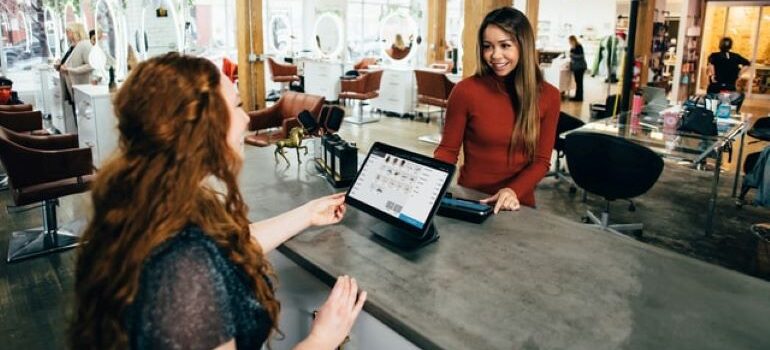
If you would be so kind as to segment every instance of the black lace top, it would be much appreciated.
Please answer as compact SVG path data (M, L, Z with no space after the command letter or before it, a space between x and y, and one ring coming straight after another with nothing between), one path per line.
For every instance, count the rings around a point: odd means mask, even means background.
M257 300L244 272L230 261L226 254L205 234L198 227L189 227L154 250L146 262L141 273L139 289L133 303L128 309L125 321L132 349L212 349L234 338L238 349L259 349L267 338L271 325L269 315Z

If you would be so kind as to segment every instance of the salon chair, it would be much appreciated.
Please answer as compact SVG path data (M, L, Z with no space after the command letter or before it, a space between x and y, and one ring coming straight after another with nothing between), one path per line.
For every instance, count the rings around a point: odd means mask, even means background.
M19 105L0 105L0 112L18 112L33 111L33 106L30 104L21 104Z
M438 144L441 140L445 119L444 112L447 106L449 96L455 84L448 79L445 74L431 71L419 70L414 70L415 74L417 86L417 91L418 103L438 107L440 111L440 116L438 120L439 124L439 131L437 134L427 135L419 137L420 141ZM428 122L430 121L429 113L425 111L425 121Z
M370 65L377 65L377 58L371 57L366 57L355 63L352 70L345 73L345 76L341 77L341 79L353 79L363 74L367 73Z
M244 140L248 144L260 147L265 147L280 139L288 138L288 134L292 127L300 126L297 116L304 110L307 110L317 119L325 101L324 97L315 95L286 91L276 103L269 107L256 111L252 111L247 113L250 119L249 127L249 131L256 131L256 134L246 136Z
M6 168L9 180L9 185L16 208L42 202L43 227L13 232L9 241L7 261L11 262L42 255L74 247L79 244L79 233L58 226L56 208L60 197L87 191L92 180L93 168L91 148L78 148L77 135L61 135L37 136L22 134L0 127L0 159Z
M15 105L15 107L19 107L19 109L25 109L29 108L29 111L0 111L0 126L16 132L26 133L36 135L49 135L47 131L42 129L42 113L39 111L31 111L32 105ZM8 176L4 173L0 173L0 191L8 189ZM4 106L8 108L13 106Z
M288 64L282 64L275 61L271 56L267 58L269 68L272 78L271 78L273 82L280 83L282 87L281 88L282 93L288 90L291 83L300 81L300 78L298 74L298 68L296 65Z
M378 121L379 119L370 117L364 119L363 112L363 105L365 101L378 97L383 71L379 70L365 73L353 79L341 80L340 84L341 90L338 97L340 101L351 100L359 100L358 115L355 117L345 118L345 121L355 124L364 124Z
M564 133L579 128L585 124L583 121L562 111L559 116L555 138L554 149L556 153L555 166L554 170L547 173L545 177L554 177L558 181L564 180L571 184L570 191L574 192L575 188L572 182L569 178L569 174L563 170L563 167L561 163L562 158L564 158L565 143L565 139L560 136Z
M564 149L566 156L569 173L576 185L589 193L597 194L606 200L606 205L600 219L589 210L583 220L587 223L592 223L607 231L626 237L619 231L636 232L642 232L643 224L609 224L610 203L615 200L621 199L630 201L629 211L634 211L635 207L631 199L646 193L655 183L663 170L663 162L660 156L648 148L619 137L589 132L573 132L566 136Z

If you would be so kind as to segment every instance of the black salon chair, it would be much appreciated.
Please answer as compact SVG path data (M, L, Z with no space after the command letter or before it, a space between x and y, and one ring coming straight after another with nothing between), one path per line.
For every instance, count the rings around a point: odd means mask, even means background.
M564 112L560 112L555 139L554 148L556 152L555 166L554 170L547 173L545 177L555 177L557 181L563 180L568 182L572 185L571 181L568 173L564 171L560 160L564 157L565 141L561 136L564 133L579 128L585 124L583 121ZM570 186L570 192L574 191L574 186Z
M661 158L650 149L619 137L589 132L572 132L565 138L565 151L569 172L576 185L589 193L601 196L607 201L606 206L599 219L589 210L583 220L587 223L593 223L608 231L621 235L619 231L634 232L641 232L643 224L609 224L609 216L610 202L618 199L631 200L629 210L635 210L634 204L631 199L647 192L655 183L662 172L663 162Z
M744 178L743 181L740 194L735 204L740 207L745 203L745 198L751 188L758 188L758 182L762 180L762 174L751 174L753 171L759 159L761 152L753 152L755 153L748 154L743 165ZM750 144L762 141L770 141L770 116L759 118L747 133L750 136L758 140L755 141L751 141Z

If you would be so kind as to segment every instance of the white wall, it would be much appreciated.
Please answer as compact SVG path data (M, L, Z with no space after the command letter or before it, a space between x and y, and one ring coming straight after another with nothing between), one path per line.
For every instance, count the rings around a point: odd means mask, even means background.
M548 21L550 30L546 33L545 26L538 25L538 36L545 35L549 37L547 48L560 49L564 50L568 48L567 36L572 35L580 36L586 34L600 38L613 33L617 15L616 0L597 0L585 1L563 0L541 0L539 10L539 22ZM572 24L572 31L564 32L565 24Z

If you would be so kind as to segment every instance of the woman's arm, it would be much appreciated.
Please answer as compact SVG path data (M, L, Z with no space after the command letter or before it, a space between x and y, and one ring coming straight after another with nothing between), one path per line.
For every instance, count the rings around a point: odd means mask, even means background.
M344 216L346 208L344 204L345 192L323 197L311 201L301 206L274 217L250 224L249 227L252 236L261 247L264 253L270 252L277 247L303 230L311 226L320 226L338 223Z
M461 146L463 142L470 104L465 91L465 86L461 81L452 91L449 97L445 117L445 123L440 144L437 147L434 152L434 158L452 164L456 164Z
M80 42L82 43L78 43L74 50L77 52L73 52L72 56L76 55L80 57L82 64L78 66L72 66L67 69L70 73L77 74L81 74L90 72L94 69L89 63L89 57L91 48L90 43Z

